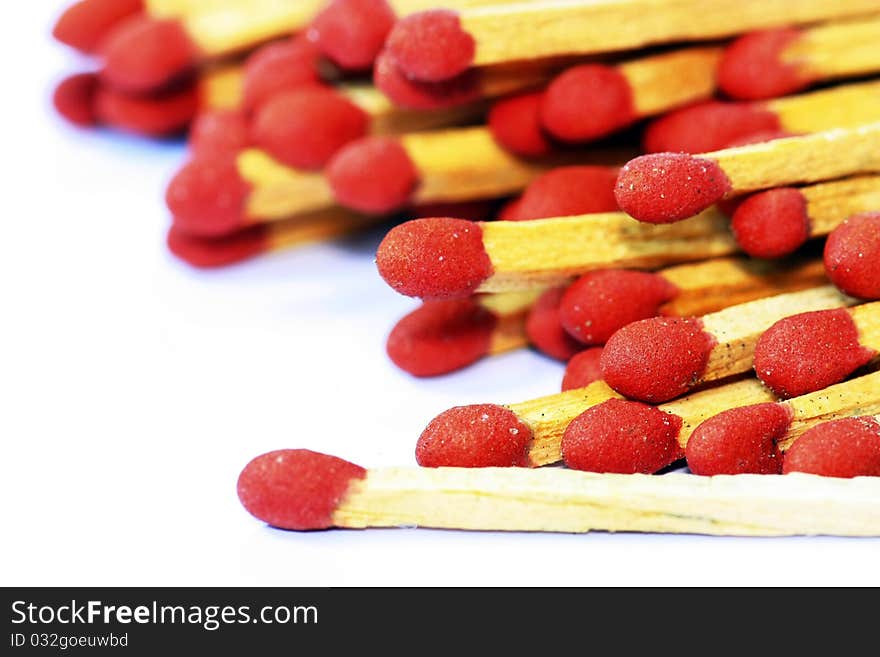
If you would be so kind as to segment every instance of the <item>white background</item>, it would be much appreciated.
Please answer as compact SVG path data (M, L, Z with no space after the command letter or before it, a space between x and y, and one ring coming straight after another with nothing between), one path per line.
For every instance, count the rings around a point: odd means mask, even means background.
M2 188L0 391L2 538L0 542L0 582L4 585L429 585L880 584L879 540L822 538L748 539L643 535L538 535L419 530L386 530L285 533L264 527L241 508L234 493L237 475L249 458L278 447L306 447L342 456L366 466L412 464L416 436L435 414L453 405L482 401L513 402L557 391L563 367L528 351L495 358L460 374L437 380L416 380L396 370L384 357L384 337L395 320L416 304L388 289L375 272L372 256L380 235L343 244L314 246L212 273L195 271L169 257L163 245L168 219L162 200L165 183L183 158L182 145L151 143L114 134L76 131L54 117L48 102L53 82L83 63L47 36L61 3L53 2L3 3Z

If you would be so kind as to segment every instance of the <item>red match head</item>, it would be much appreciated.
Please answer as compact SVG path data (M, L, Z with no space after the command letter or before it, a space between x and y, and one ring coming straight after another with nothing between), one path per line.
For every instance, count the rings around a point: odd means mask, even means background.
M334 90L317 87L308 87L281 93L264 102L255 114L251 131L253 142L281 162L293 167L311 170L320 169L338 152L346 145L366 135L369 127L369 118L362 109Z
M492 272L492 265L482 243L482 229L478 223L452 218L424 218L406 222L390 230L379 246L376 261L380 275L394 289L403 295L432 299L462 298L473 293Z
M188 144L194 156L198 158L229 157L248 147L250 143L250 134L249 123L244 113L236 110L211 110L199 113L190 128Z
M387 36L396 21L395 13L385 0L332 0L313 20L308 31L309 37L326 57L346 71L361 71L370 69L375 59L382 50Z
M151 18L145 15L128 18L114 29L102 44L101 50L104 61L104 68L101 73L102 81L111 86L130 93L147 93L163 88L173 81L192 72L198 57L197 48L179 22L175 20Z
M375 86L381 91L398 107L416 110L429 110L455 106L478 100L481 96L480 75L478 69L471 69L453 78L438 82L427 82L408 78L392 60L387 51L382 51L375 61L373 78Z
M559 308L560 302L565 291L564 286L545 291L539 298L530 310L526 322L526 333L530 343L541 352L551 357L564 362L569 360L582 349L583 345L573 338L563 329L560 319Z
M832 282L842 291L848 295L867 300L880 300L880 211L852 216L834 229L827 239L824 252L825 269Z
M748 138L755 134L780 130L780 123L777 115L758 104L708 101L669 113L654 121L647 127L643 139L644 150L649 153L668 152L703 153L729 147L732 142Z
M792 419L791 410L783 404L765 403L727 410L704 421L696 428L690 437L685 451L689 469L695 474L708 476L732 474L779 474L782 470L782 456L777 443L785 436Z
M861 476L880 476L880 422L874 417L852 417L825 422L806 431L785 453L783 463L783 473L803 472L822 476L846 478Z
M166 192L166 202L176 226L189 234L206 237L220 236L241 228L245 222L245 205L251 187L239 174L235 158L229 156L220 158L195 158L185 165L172 179Z
M361 467L339 458L303 449L289 449L270 452L257 457L245 466L239 477L237 485L238 497L245 508L255 517L275 527L294 530L307 530L324 529L333 526L333 514L348 493L352 483L365 478L368 472Z
M659 317L637 321L626 326L611 336L604 349L601 362L604 381L618 392L628 397L654 403L670 400L683 394L699 381L705 371L710 353L715 343L714 338L703 330L701 319L695 318L664 318Z
M795 188L779 188L753 194L738 204L732 218L731 227L735 238L742 250L753 257L764 258L778 258L792 253L805 243L810 235L810 225L806 201L801 191Z
M94 109L94 98L98 88L98 77L92 73L82 73L70 76L61 81L56 88L53 95L53 104L60 115L72 124L82 127L91 127L96 125L98 121Z
M877 353L860 345L858 328L847 310L842 308L797 314L780 320L763 333L755 345L754 366L757 376L777 395L784 398L797 396L825 388L843 380L851 373L871 360Z
M638 157L628 163L621 169L615 190L616 201L621 209L638 220L651 223L670 223L696 215L724 198L731 188L730 181L715 161L682 153L657 153Z
M460 20L455 12L444 9L434 9L409 15L398 21L391 31L386 42L386 47L391 58L407 77L430 82L448 80L466 71L472 63L475 51L475 40L462 28Z
M321 84L318 68L319 53L313 43L302 37L296 37L279 42L271 43L261 47L248 57L244 67L244 76L242 84L243 108L249 111L257 109L265 102L278 94L298 89L307 86L317 86Z
M351 209L369 214L381 214L398 210L409 203L412 195L419 182L419 173L405 149L397 140L387 137L365 137L349 144L336 153L329 163L325 173L337 201L342 205Z
M544 128L556 138L569 142L582 142L603 137L631 123L637 118L629 82L616 68L597 64L585 64L570 68L555 78L547 87L541 107L541 118Z
M515 220L526 220L618 211L618 207L614 194L614 188L618 172L617 168L609 167L584 165L555 168L533 179L521 196Z
M562 299L560 306L560 320L566 331L584 345L605 344L616 331L635 321L657 316L661 305L671 300L679 293L674 285L658 274L628 270L607 269L590 272L582 276L569 287Z
M602 347L593 347L580 352L571 358L567 364L562 383L561 390L565 391L585 387L602 378L600 359L603 351Z
M445 411L431 421L419 438L416 449L416 460L422 467L509 467L530 465L528 451L533 437L531 429L513 412L495 403L456 407Z
M246 228L226 236L208 238L189 235L174 224L168 231L166 242L170 252L188 264L200 268L216 268L236 264L269 250L268 231L265 225L257 225Z
M388 356L398 367L415 376L424 377L441 375L458 370L471 364L486 355L490 348L493 331L497 323L497 318L473 299L427 301L420 307L400 320L395 326L388 337L386 348Z
M570 468L594 472L632 474L652 474L681 458L683 454L677 439L682 425L681 418L645 404L627 400L611 399L587 410L572 421L565 431L562 441L562 453L565 464Z
M85 53L94 53L98 48L100 43L115 26L125 19L142 11L143 7L142 0L81 0L69 6L60 16L53 29L53 35L57 40Z
M497 143L510 152L523 157L539 157L546 156L554 150L554 143L543 130L539 116L539 110L543 92L528 92L503 99L495 102L489 113L487 121L490 132Z
M786 61L783 57L784 51L802 36L800 31L795 29L776 29L749 33L737 39L726 48L719 65L717 76L719 88L730 97L745 100L754 100L778 97L800 90L809 85L810 79L806 72L794 62Z
M100 86L96 92L94 100L94 111L100 122L120 130L152 137L162 137L182 133L197 114L199 102L197 93L193 86L178 92L149 97L139 97L121 93L105 86Z

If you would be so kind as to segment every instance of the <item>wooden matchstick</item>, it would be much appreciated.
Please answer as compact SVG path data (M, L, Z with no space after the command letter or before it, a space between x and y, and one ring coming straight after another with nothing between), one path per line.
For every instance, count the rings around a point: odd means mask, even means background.
M798 29L786 28L746 34L736 40L726 48L718 72L719 87L729 96L742 99L757 99L781 96L804 88L818 82L868 74L880 70L880 58L876 46L880 33L880 15L866 17Z
M641 320L625 326L612 335L603 350L601 364L604 378L611 387L627 397L653 403L670 400L703 383L723 379L752 369L756 343L764 331L783 318L805 312L843 307L856 304L857 300L845 295L832 286L828 285L764 298L737 305L699 317L668 318L660 317Z
M830 420L880 414L880 372L874 372L811 393L773 404L764 403L730 409L708 419L695 429L686 447L687 462L693 472L705 475L751 473L777 473L783 470L782 455L807 431Z
M598 2L523 2L497 6L466 8L456 13L437 10L409 16L398 22L389 35L386 47L405 74L416 79L432 81L449 79L466 71L468 67L575 54L590 54L626 50L654 44L718 38L758 29L799 24L862 15L878 9L875 1L859 0L843 3L829 3L812 0L765 1L749 0L733 5L722 0L605 0ZM417 43L423 34L432 35Z
M880 535L880 478L845 480L798 473L779 478L754 475L703 477L681 474L659 476L598 474L558 469L530 470L511 468L460 469L388 468L366 470L342 459L304 450L282 450L258 456L245 467L238 480L238 495L245 508L255 517L276 527L297 530L322 529L332 527L428 527L477 530L562 532L621 531L757 536L820 534L863 536Z
M801 183L818 182L858 174L880 172L880 123L871 123L857 128L839 129L696 155L680 153L659 153L641 156L622 167L615 191L620 208L639 220L654 223L674 222L689 217L721 200L741 193Z

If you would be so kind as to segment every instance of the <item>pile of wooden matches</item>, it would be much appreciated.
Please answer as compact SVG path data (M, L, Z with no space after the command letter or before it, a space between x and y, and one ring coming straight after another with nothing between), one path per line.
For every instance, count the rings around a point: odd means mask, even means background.
M55 98L60 113L80 125L100 124L155 137L189 130L191 157L167 188L171 252L195 266L219 266L306 241L342 235L393 216L407 220L389 231L376 254L379 274L396 291L423 301L390 332L386 349L393 363L416 377L436 376L463 368L486 356L529 346L567 364L561 392L526 402L455 407L432 419L414 447L419 466L366 470L345 460L303 449L281 450L254 458L238 479L239 498L252 515L276 527L291 529L412 525L469 529L581 532L594 530L756 535L817 534L880 535L880 46L880 0L274 0L83 0L70 7L54 28L57 39L100 58L101 70L62 81ZM685 460L691 474L666 472Z

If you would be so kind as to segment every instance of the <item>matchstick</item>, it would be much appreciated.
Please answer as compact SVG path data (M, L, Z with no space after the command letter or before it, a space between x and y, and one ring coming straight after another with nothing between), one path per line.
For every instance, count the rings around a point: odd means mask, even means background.
M598 268L640 268L649 269L736 253L740 248L730 234L726 215L714 207L680 223L656 225L639 222L624 213L606 213L528 221L465 222L445 218L417 219L391 229L377 251L379 273L392 288L405 295L426 298L457 298L476 292L497 292L528 288L536 285L561 286L577 276ZM877 207L880 176L867 176L804 187L797 192L806 204L794 221L772 211L767 216L768 227L755 229L753 242L768 242L768 235L791 247L800 245L804 230L804 210L808 219L807 235L821 237L854 213Z
M484 404L456 407L443 412L430 422L419 438L416 449L416 460L422 466L499 467L519 466L536 467L556 463L563 458L563 437L568 427L577 417L609 400L622 400L621 396L603 381L597 381L585 387L510 405ZM757 379L745 379L697 392L657 408L676 416L675 433L667 437L659 469L681 457L680 449L676 445L684 446L693 428L705 419L726 409L777 400ZM640 402L626 402L644 407Z
M731 227L738 245L748 254L760 258L778 258L794 252L810 238L826 236L843 223L847 218L880 208L880 176L857 176L801 188L783 187L755 193L743 199L737 199L738 204L732 216Z
M756 342L754 354L755 373L774 393L783 398L794 397L825 388L841 381L874 358L880 350L880 301L851 308L810 312L789 316L773 324Z
M463 9L457 13L446 10L435 10L411 15L399 21L388 36L386 48L406 76L425 81L447 80L463 73L470 67L567 55L605 53L664 43L719 38L758 29L799 24L862 15L878 9L877 3L870 0L853 0L843 3L830 3L813 0L745 0L735 5L721 0L604 0L585 2L542 1Z
M820 423L802 434L784 454L782 473L803 472L822 476L849 478L861 476L880 477L880 415L858 415Z
M861 213L850 217L832 231L825 243L824 259L827 275L838 289L854 297L866 300L880 300L880 211Z
M686 454L689 467L694 473L704 475L754 473L780 473L783 467L782 453L789 449L807 431L830 420L880 413L880 372L874 372L814 392L777 403L766 403L730 409L710 418L697 427L687 444Z
M230 234L215 238L193 236L173 224L168 231L166 242L170 252L183 261L198 268L214 268L237 264L260 255L284 250L318 241L331 239L356 232L376 223L377 218L351 213L338 207L289 218L281 221L247 227Z
M876 47L880 34L880 15L797 29L787 28L757 32L741 36L726 48L718 70L718 84L729 97L750 100L768 98L789 94L818 82L868 74L880 71L880 55Z
M604 380L614 389L627 397L653 403L663 402L679 396L695 386L745 372L752 368L755 345L761 334L782 318L805 312L843 307L859 303L831 286L823 286L769 297L732 306L701 317L666 318L660 317L641 320L625 326L611 336L604 348L601 363Z
M526 346L528 342L525 324L527 313L544 290L537 288L529 291L476 296L467 299L424 302L421 306L398 321L388 336L386 350L389 357L399 368L415 376L424 377L446 374L463 368L486 356L499 354Z
M857 128L833 130L697 155L678 153L659 153L641 156L626 164L621 170L616 188L616 196L621 209L639 220L652 223L674 222L694 215L721 200L741 193L795 184L824 181L856 174L880 172L880 123L872 123Z
M459 469L385 468L368 470L339 458L304 450L278 450L255 458L242 470L236 490L243 505L255 518L282 529L309 530L337 527L427 527L476 530L560 532L621 531L756 536L828 534L862 536L880 535L880 480L872 478L845 480L798 473L784 477L741 476L708 478L682 474L660 476L595 474L558 469L528 470L512 468Z
M350 144L333 158L326 176L285 166L260 149L250 148L222 161L195 160L182 168L169 184L165 200L176 222L193 235L216 236L230 232L250 223L260 223L327 208L339 204L370 214L381 214L412 205L488 199L505 196L522 190L531 180L548 170L573 161L609 165L625 159L627 151L599 149L528 162L517 159L495 144L486 128L480 126L411 133L394 138L369 137Z
M650 124L645 131L643 142L646 152L673 152L702 153L730 147L734 143L760 133L796 135L819 132L837 128L852 128L880 120L880 81L870 81L839 86L794 96L759 102L732 102L712 101L698 104L668 113Z

